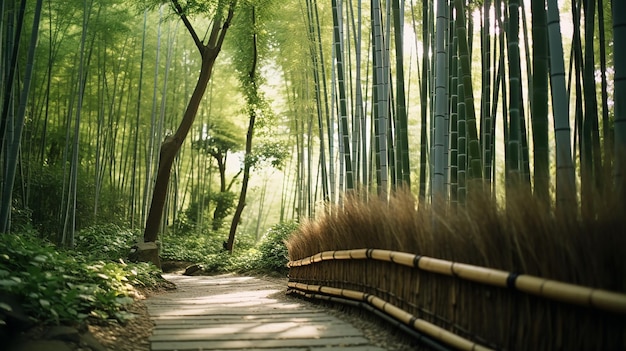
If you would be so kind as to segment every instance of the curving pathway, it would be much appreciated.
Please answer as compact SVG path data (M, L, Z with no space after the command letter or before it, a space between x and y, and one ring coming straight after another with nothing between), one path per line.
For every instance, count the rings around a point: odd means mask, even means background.
M380 347L372 346L359 330L320 309L311 308L299 301L284 297L286 285L257 278L231 275L207 276L188 276L165 274L164 277L178 286L177 290L151 297L145 301L155 326L153 334L150 338L151 350L222 350L331 351L383 351Z

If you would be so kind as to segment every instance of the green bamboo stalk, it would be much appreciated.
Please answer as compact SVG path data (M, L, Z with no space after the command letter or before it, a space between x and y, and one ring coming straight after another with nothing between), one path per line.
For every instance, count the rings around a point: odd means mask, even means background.
M444 138L446 126L445 121L445 116L447 112L448 102L448 81L446 69L446 63L448 58L445 31L448 24L448 20L446 16L448 12L448 5L446 0L436 0L436 14L437 12L435 35L436 35L435 48L435 68L434 73L435 75L434 124L431 129L434 133L432 138L433 142L432 178L431 179L432 183L431 194L433 202L439 201L445 198L445 177L444 170L446 161L444 155L445 142Z
M521 100L521 78L519 43L519 0L509 0L509 17L507 41L507 46L509 58L509 129L507 144L507 150L506 161L508 165L506 176L507 189L511 188L514 189L521 185L521 117L520 111L522 103Z
M457 45L458 39L456 31L454 31L454 21L450 20L451 31L450 66L450 125L449 140L449 174L448 178L449 184L449 198L452 203L458 202L459 184L459 172L464 181L466 167L466 163L460 164L460 160L466 162L465 147L466 138L464 133L465 129L464 121L465 115L463 115L463 135L459 134L460 125L459 116L460 105L464 103L463 98L458 94L462 92L463 86L459 79L460 71L458 63L458 52ZM463 142L462 151L459 146L459 142ZM462 157L460 151L463 152Z
M557 210L570 213L576 208L575 177L575 171L572 159L569 117L569 103L565 86L565 75L563 55L563 47L560 29L559 10L558 5L556 0L548 0L547 5L547 16L549 36L550 62L550 77L556 148L556 184Z
M493 136L491 128L492 124L491 105L491 80L493 75L491 61L491 37L490 32L491 28L491 0L485 0L481 12L482 16L481 29L481 66L483 69L482 79L481 104L481 134L482 156L484 161L483 170L484 177L487 183L491 182L492 164L492 155L491 151Z
M374 103L374 107L372 111L374 115L376 171L377 189L379 195L383 196L387 193L389 169L388 156L388 146L387 144L389 111L388 107L389 101L388 86L386 82L388 78L388 73L385 69L385 40L383 36L381 19L382 13L381 5L379 0L372 0L371 5L372 17L372 34L373 38L372 42L373 58L373 88L372 88Z
M420 98L422 102L420 110L421 119L420 132L420 156L419 179L419 191L420 205L424 203L426 198L427 170L428 139L428 102L430 96L428 86L430 79L430 64L429 60L430 40L429 26L430 16L429 5L432 1L423 1L422 8L422 42L423 46L422 63L422 72L420 90Z
M344 50L341 19L343 15L338 0L332 0L334 46L336 54L336 66L338 83L339 103L339 120L341 131L341 139L342 143L340 152L345 168L345 172L346 190L354 189L354 177L352 167L350 147L350 135L348 125L347 90L346 88L344 66Z
M532 111L531 115L533 139L534 183L533 188L535 196L547 204L549 200L549 186L550 182L548 132L548 69L549 55L547 38L547 15L545 5L545 1L536 0L531 2L532 22L532 40L533 44L532 57L532 68L533 72L532 79Z
M614 155L615 159L614 164L614 181L621 195L626 191L626 91L626 15L626 2L622 1L612 1L613 37L613 49L615 73L614 76L614 97L615 105L614 110L615 118L614 122L615 148Z
M469 165L470 179L482 179L482 160L480 144L477 131L472 83L471 72L471 63L466 22L465 18L466 12L464 0L454 0L454 5L457 17L456 28L458 38L460 67L461 67L467 115L467 128Z
M456 197L460 204L464 204L467 196L467 173L469 166L468 162L469 160L467 152L468 141L467 120L468 116L465 95L464 83L459 79L458 92L458 114L457 127L458 139L457 143L458 147L458 158L457 162L458 170L457 178L458 184ZM459 68L459 75L460 73L460 66Z
M595 0L584 0L583 7L585 18L584 24L585 32L584 39L585 43L584 56L583 86L584 92L585 128L589 130L586 133L588 140L586 141L589 145L592 169L591 168L592 177L590 186L593 187L593 195L598 195L602 188L603 167L602 152L600 144L600 140L598 116L597 89L595 78L595 72L596 68L595 61L595 16L596 12L595 7Z
M403 58L404 54L403 47L403 25L404 11L400 4L400 0L393 0L393 12L394 32L396 60L396 97L395 95L396 109L397 130L396 135L396 148L398 155L396 158L396 167L400 174L399 179L402 187L410 188L409 142L408 137L408 120L406 102L404 76L404 63Z

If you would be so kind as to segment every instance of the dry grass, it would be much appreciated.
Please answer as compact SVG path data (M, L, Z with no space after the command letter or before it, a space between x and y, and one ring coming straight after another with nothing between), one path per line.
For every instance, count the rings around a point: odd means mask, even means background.
M415 199L408 194L397 194L387 202L378 200L362 201L358 195L346 199L343 208L334 208L321 218L303 223L296 234L288 242L290 258L296 260L323 251L368 248L402 251L513 272L523 273L580 285L626 293L626 212L620 202L603 199L595 202L596 210L593 215L570 217L556 215L548 208L529 196L519 195L512 201L508 201L506 210L486 196L474 196L464 208L447 206L417 206ZM290 276L295 280L363 291L377 295L424 319L431 321L469 338L503 349L626 349L626 317L545 300L510 290L484 286L389 264L368 261L340 262L330 261L307 267L291 268Z

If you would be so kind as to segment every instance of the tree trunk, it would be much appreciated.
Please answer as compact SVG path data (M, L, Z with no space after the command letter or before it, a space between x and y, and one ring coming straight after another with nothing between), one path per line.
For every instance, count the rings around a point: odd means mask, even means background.
M253 102L259 99L258 92L258 88L256 82L256 71L258 59L257 34L253 31L252 40L252 60L251 67L248 74L248 81L243 84L250 84L247 100L250 114L249 123L246 140L243 177L240 195L236 209L232 220L226 249L232 254L234 246L234 242L236 231L244 209L245 205L252 162L250 158L252 151L252 142L257 114L255 109L257 104ZM256 18L255 7L251 8L252 27L256 29Z
M190 130L209 82L215 61L221 49L224 38L233 16L237 1L230 1L227 16L223 22L218 10L214 19L208 43L203 44L177 0L172 0L172 5L188 30L201 54L202 59L200 75L180 124L174 135L167 137L161 145L158 171L149 212L144 233L144 242L152 242L156 241L163 213L171 170L175 158L183 142Z
M232 253L234 246L234 242L236 231L242 215L245 205L250 174L251 165L248 158L252 150L252 140L254 132L254 128L256 119L256 111L251 107L250 117L246 141L246 146L243 175L242 184L239 200L232 221L229 233L229 237L227 243L227 250Z
M192 125L203 96L206 90L217 54L218 50L212 50L215 52L211 54L204 53L202 56L202 68L195 88L181 122L175 134L166 138L162 144L160 150L159 165L150 208L146 223L144 234L144 242L152 242L156 241L165 203L172 164L182 144Z

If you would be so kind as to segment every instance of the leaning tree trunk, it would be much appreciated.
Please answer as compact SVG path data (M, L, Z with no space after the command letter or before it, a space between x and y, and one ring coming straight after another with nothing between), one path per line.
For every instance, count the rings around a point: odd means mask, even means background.
M210 79L215 61L220 51L228 28L233 16L236 1L230 2L227 16L223 23L219 18L215 18L208 43L204 44L195 31L177 0L172 0L175 9L192 36L201 54L202 59L200 75L180 124L174 135L167 137L162 144L160 150L159 165L151 203L144 233L144 242L155 242L157 238L166 198L169 179L173 162L195 119L200 104ZM147 260L149 260L158 265L158 256Z

